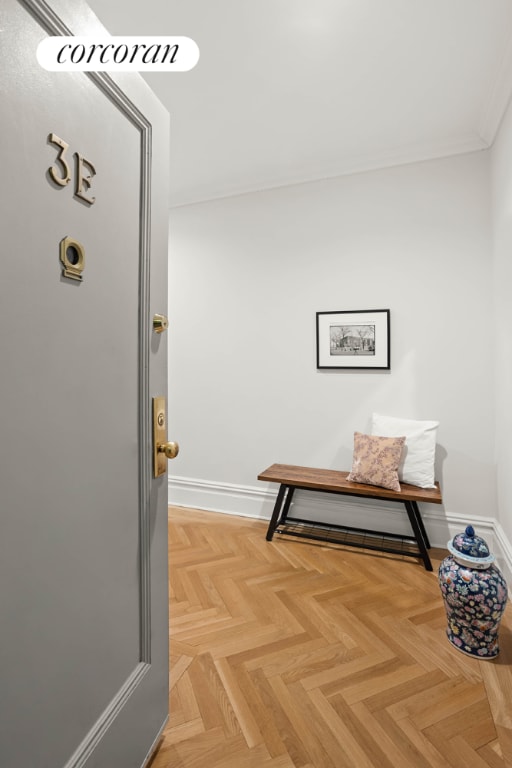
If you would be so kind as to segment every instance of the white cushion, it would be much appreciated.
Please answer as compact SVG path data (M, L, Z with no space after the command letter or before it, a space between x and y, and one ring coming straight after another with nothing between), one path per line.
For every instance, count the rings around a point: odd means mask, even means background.
M437 429L439 425L439 421L422 421L392 417L373 413L372 420L371 434L380 436L397 437L405 435L406 439L398 471L399 479L403 482L425 488L435 488L435 453Z

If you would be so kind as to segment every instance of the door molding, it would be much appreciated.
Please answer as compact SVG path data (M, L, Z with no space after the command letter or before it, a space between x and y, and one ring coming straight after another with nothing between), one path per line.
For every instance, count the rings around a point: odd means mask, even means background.
M133 693L149 670L150 664L142 662L136 666L134 670L100 717L71 757L66 763L64 768L80 768L85 765L104 736Z

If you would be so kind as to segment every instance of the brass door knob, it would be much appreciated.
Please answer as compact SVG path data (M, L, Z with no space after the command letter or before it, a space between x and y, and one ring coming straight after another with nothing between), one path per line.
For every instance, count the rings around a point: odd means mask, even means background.
M158 453L164 453L168 459L174 459L178 455L179 451L179 447L178 443L174 442L166 442L158 445Z
M159 314L155 314L153 318L153 329L155 333L162 333L168 329L169 324L168 319L166 316Z

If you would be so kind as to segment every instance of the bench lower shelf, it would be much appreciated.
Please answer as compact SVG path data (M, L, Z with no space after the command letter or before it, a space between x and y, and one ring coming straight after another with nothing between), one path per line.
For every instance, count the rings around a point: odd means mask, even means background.
M416 539L412 536L401 535L340 525L307 520L288 516L284 523L279 523L273 533L341 545L417 558L421 559L422 555L417 546Z

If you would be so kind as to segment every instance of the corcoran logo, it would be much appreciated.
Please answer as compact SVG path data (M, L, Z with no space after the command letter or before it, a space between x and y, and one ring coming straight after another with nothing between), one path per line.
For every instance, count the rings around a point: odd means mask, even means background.
M98 38L75 36L70 37L52 36L40 42L37 49L37 59L41 67L50 71L108 71L115 72L138 71L143 72L154 71L181 72L190 70L198 63L200 52L195 41L187 37L144 36L110 37Z

